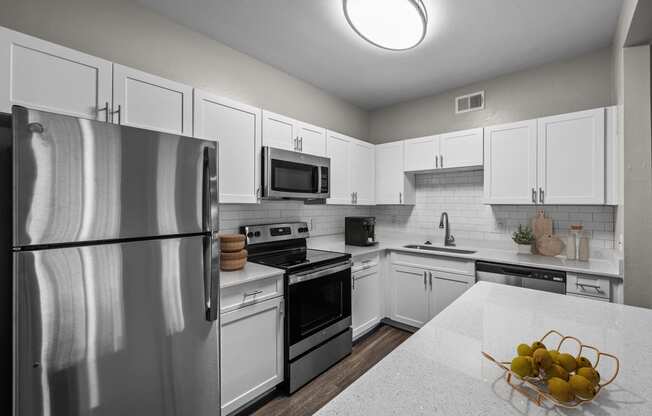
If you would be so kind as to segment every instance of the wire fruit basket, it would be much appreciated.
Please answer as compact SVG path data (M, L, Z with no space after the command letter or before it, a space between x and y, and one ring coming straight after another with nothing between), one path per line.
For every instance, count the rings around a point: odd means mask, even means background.
M505 377L508 384L514 389L522 394L529 400L541 407L546 399L558 406L569 408L575 408L596 399L599 395L603 388L612 383L618 375L620 366L618 358L611 354L605 353L592 346L584 344L577 338L572 336L565 336L555 330L551 330L540 339L543 344L545 339L551 335L557 335L561 338L557 346L556 350L561 352L564 345L572 342L577 344L579 351L576 356L578 359L586 349L594 352L596 358L593 367L596 371L602 357L615 361L614 362L615 366L613 374L608 380L598 383L594 397L590 399L583 399L576 396L572 402L563 402L556 399L548 392L545 379L540 376L536 377L521 377L512 371L510 367L511 362L502 362L497 360L487 353L482 351L483 356L505 371ZM513 377L523 382L519 384L514 384Z

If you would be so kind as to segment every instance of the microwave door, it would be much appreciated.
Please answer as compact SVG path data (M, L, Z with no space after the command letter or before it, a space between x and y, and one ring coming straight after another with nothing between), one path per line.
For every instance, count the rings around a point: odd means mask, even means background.
M263 147L263 198L268 199L299 199L304 200L329 198L329 177L330 159L323 157L306 154L268 147Z

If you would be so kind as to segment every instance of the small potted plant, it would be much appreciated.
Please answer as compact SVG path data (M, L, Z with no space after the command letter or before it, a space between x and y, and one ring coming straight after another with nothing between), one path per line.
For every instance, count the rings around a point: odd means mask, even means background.
M517 231L514 232L512 236L513 241L516 243L517 249L518 254L531 254L532 250L532 244L535 240L535 237L533 233L531 228L528 226L519 225Z

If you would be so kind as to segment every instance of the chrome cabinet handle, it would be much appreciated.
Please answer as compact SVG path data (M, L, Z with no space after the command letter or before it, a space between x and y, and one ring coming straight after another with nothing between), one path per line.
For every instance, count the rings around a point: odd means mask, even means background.
M444 168L444 164L443 155L440 155L440 168Z
M402 194L403 193L399 192L399 204L402 204Z
M300 137L299 145L300 149L298 150L303 151L303 137Z
M105 103L105 107L103 108L99 108L95 111L98 113L98 116L100 112L105 112L105 122L108 122L109 120L109 115L110 111L109 109L109 105L108 101L106 102Z
M354 194L355 193L351 192L351 204L354 204Z
M255 290L257 291L249 292L245 292L243 296L245 299L248 297L257 295L263 293L263 290Z
M438 168L439 168L439 164L437 154L435 157L435 167Z
M358 202L358 196L357 192L353 193L355 194L355 203L357 206Z
M535 205L537 202L537 196L536 189L534 188L532 188L532 201Z
M603 293L603 292L600 286L597 285L585 284L577 282L576 281L576 286L582 289L583 290L586 288L590 288L596 290L598 294L599 293Z
M355 290L355 279L356 281L355 277L352 277L352 289Z
M427 289L427 276L426 278L427 273L425 270L423 273L423 278L424 288Z
M432 292L433 284L433 279L432 272L428 272L429 274L429 281L430 289Z
M297 137L293 139L293 150L297 151L298 149L298 135Z
M544 202L544 191L540 186L539 191L539 202L543 204Z
M121 105L118 105L118 107L116 111L112 111L111 113L112 115L117 114L118 116L118 120L117 124L121 124Z

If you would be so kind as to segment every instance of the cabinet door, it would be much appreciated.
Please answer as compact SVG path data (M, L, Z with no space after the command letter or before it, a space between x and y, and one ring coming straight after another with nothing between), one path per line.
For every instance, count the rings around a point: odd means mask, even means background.
M436 160L438 156L437 142L437 136L429 136L419 138L404 140L405 151L404 160L405 172L431 170L437 167L438 159Z
M108 61L10 30L0 27L0 112L11 113L11 105L19 105L35 109L85 118L106 121L111 98L111 82L112 64Z
M604 204L605 200L605 108L596 109L538 119L538 141L539 185L540 189L539 202L547 204Z
M227 313L221 314L221 390L222 410L223 414L227 414L253 399L283 381L284 375L283 346L283 297L273 299Z
M439 146L439 168L454 168L478 166L483 166L483 129L481 128L467 130L443 134L438 136Z
M375 158L374 145L358 140L353 140L349 146L351 158L350 160L351 186L351 191L356 193L355 203L359 205L375 205Z
M494 204L535 204L537 196L537 120L532 120L524 121L485 128L484 137L485 144L484 149L484 195L485 203Z
M262 135L263 145L282 149L295 151L298 150L298 132L296 129L296 121L288 117L268 111L263 110L263 120Z
M219 141L219 194L221 203L256 203L258 199L258 193L260 185L261 145L261 123L262 113L260 109L194 89L194 136L206 139Z
M403 157L403 141L377 145L375 148L376 184L376 200L377 204L399 204L403 203L404 197L403 180L404 182Z
M349 144L353 139L347 136L331 131L327 131L327 155L330 159L330 193L331 197L327 199L327 203L332 204L352 204L352 197L350 187L350 161Z
M113 122L141 128L188 136L192 135L192 87L172 81L118 64L113 64Z
M431 271L432 277L432 285L430 297L430 305L429 310L430 318L433 318L446 308L460 296L469 288L469 284L465 277L457 277L451 274L448 274L435 271Z
M416 327L421 327L428 321L429 317L428 313L429 301L426 273L423 269L397 265L392 265L393 306L392 319L402 323Z
M352 280L353 287L352 294L352 317L353 337L354 339L377 325L381 319L381 303L380 274L378 268L376 267L361 272L355 273Z
M321 156L326 156L326 130L320 127L301 122L298 122L299 150L300 152Z

